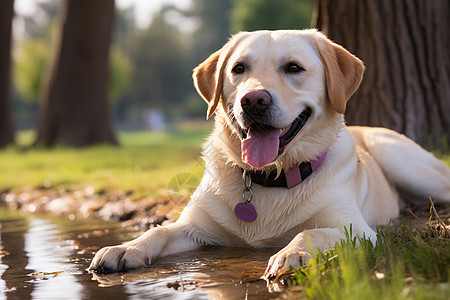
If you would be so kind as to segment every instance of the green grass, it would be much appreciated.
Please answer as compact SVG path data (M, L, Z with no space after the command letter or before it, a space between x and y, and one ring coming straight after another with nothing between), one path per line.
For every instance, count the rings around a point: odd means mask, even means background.
M117 190L125 192L134 191L144 195L158 196L164 192L171 178L181 173L193 173L196 177L201 178L203 170L200 158L201 145L208 135L210 127L177 130L168 133L162 132L157 133L147 132L120 132L118 136L121 146L117 147L104 145L78 149L62 147L48 149L23 147L31 144L33 136L31 132L20 132L17 137L18 147L10 147L0 151L0 190L11 190L15 193L25 189L47 188L76 190L92 186L97 190Z
M369 240L353 237L350 232L346 232L346 239L336 244L335 248L321 253L306 267L291 271L290 277L286 280L295 286L288 294L294 298L301 297L307 299L372 299L376 300L385 299L446 299L450 293L450 231L437 225L429 226L424 229L413 230L404 223L402 227L392 228L386 227L378 230L378 241L373 245Z
M450 166L450 155L438 155L439 158L448 166Z

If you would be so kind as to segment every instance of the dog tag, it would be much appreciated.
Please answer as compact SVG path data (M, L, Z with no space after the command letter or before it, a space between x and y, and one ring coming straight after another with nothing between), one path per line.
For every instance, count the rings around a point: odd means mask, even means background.
M257 212L256 208L252 203L244 202L239 202L235 207L235 215L241 220L247 222L253 222L257 217Z

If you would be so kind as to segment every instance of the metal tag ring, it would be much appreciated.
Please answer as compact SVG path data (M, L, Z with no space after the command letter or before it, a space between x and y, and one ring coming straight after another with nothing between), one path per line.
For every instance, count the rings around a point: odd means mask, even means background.
M243 200L248 203L250 203L252 200L253 196L253 192L251 188L246 188L245 190L244 188L243 195ZM246 197L246 193L250 193L249 196L250 197Z
M245 170L243 173L243 178L242 176L243 184L244 188L247 189L251 189L252 185L252 180L251 175L248 173L249 172Z

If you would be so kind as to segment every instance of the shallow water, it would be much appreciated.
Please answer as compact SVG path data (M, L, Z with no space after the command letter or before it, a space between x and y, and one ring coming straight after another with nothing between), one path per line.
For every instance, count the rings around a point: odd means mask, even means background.
M67 216L55 217L25 215L0 207L0 299L161 299L258 299L277 298L279 294L269 292L265 282L260 279L269 258L278 249L206 248L160 259L150 268L135 270L124 273L117 273L101 275L85 272L95 252L101 246L117 244L132 239L140 233L123 229L118 223L90 219L84 220L70 220Z

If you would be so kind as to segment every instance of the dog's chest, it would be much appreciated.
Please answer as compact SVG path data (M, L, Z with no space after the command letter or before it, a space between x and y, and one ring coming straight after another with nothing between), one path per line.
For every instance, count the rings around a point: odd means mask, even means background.
M206 172L202 182L195 194L195 202L215 225L208 228L200 226L213 241L219 235L225 244L239 246L245 244L249 246L283 246L304 228L305 224L314 212L310 199L312 194L310 184L305 182L294 188L266 187L253 183L252 188L253 196L250 202L256 209L256 219L251 222L242 221L235 213L236 206L244 204L250 193L244 193L244 186L242 178L242 170L238 168L229 168L224 166L223 168L213 168ZM195 213L198 219L199 214Z
M292 190L280 188L269 188L253 185L253 197L251 203L256 209L256 219L251 222L242 221L235 212L236 205L244 204L243 189L237 186L236 191L231 191L221 195L222 200L227 204L223 212L224 216L220 221L220 225L227 231L250 246L281 246L285 245L297 234L307 218L308 213L303 210L301 203L304 202L301 195Z

